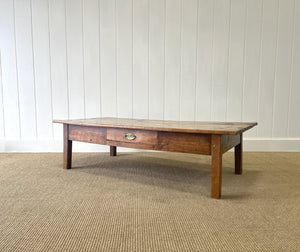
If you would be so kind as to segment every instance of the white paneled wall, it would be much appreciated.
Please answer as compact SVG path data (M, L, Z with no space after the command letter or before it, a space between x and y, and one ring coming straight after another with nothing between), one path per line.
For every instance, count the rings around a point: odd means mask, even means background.
M300 150L300 0L0 0L0 151L21 150L56 150L57 140L61 140L61 126L51 124L52 119L59 119L107 116L176 120L251 121L258 121L259 126L246 134L249 149L266 150Z

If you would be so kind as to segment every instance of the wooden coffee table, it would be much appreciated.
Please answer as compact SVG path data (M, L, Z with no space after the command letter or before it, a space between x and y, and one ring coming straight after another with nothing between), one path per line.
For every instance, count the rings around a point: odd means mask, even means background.
M257 125L256 123L197 122L153 120L114 118L105 118L97 118L73 120L54 120L53 123L62 123L64 132L63 155L63 168L67 169L71 169L72 151L72 141L79 141L91 143L109 145L110 147L110 156L116 156L116 146L124 147L153 150L189 153L211 155L211 198L221 198L222 162L222 154L235 146L235 174L242 174L242 148L243 132Z

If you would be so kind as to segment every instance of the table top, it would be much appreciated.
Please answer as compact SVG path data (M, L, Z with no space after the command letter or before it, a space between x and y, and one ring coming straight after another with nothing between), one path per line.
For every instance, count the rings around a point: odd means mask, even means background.
M243 132L253 127L258 124L255 122L213 122L191 121L180 121L158 120L136 119L121 118L105 117L100 118L89 118L85 119L63 120L53 120L54 123L60 123L74 125L86 126L99 127L116 128L137 129L157 131L178 132L193 133L214 134L218 134L235 135Z

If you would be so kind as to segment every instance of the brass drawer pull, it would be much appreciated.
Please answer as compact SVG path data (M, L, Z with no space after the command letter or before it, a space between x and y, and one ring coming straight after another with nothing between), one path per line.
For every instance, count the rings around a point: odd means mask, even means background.
M133 140L137 137L132 133L126 133L125 135L125 139L129 140Z

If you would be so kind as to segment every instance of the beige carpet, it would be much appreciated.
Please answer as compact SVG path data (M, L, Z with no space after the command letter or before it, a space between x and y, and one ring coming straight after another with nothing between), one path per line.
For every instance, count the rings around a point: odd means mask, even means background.
M121 153L116 157L111 157L107 154L91 153L73 154L73 170L62 170L62 154L0 154L0 251L300 251L300 153L244 153L244 174L240 176L233 173L233 153L225 153L223 163L223 198L220 200L210 199L210 157L197 155L154 152L156 153Z

